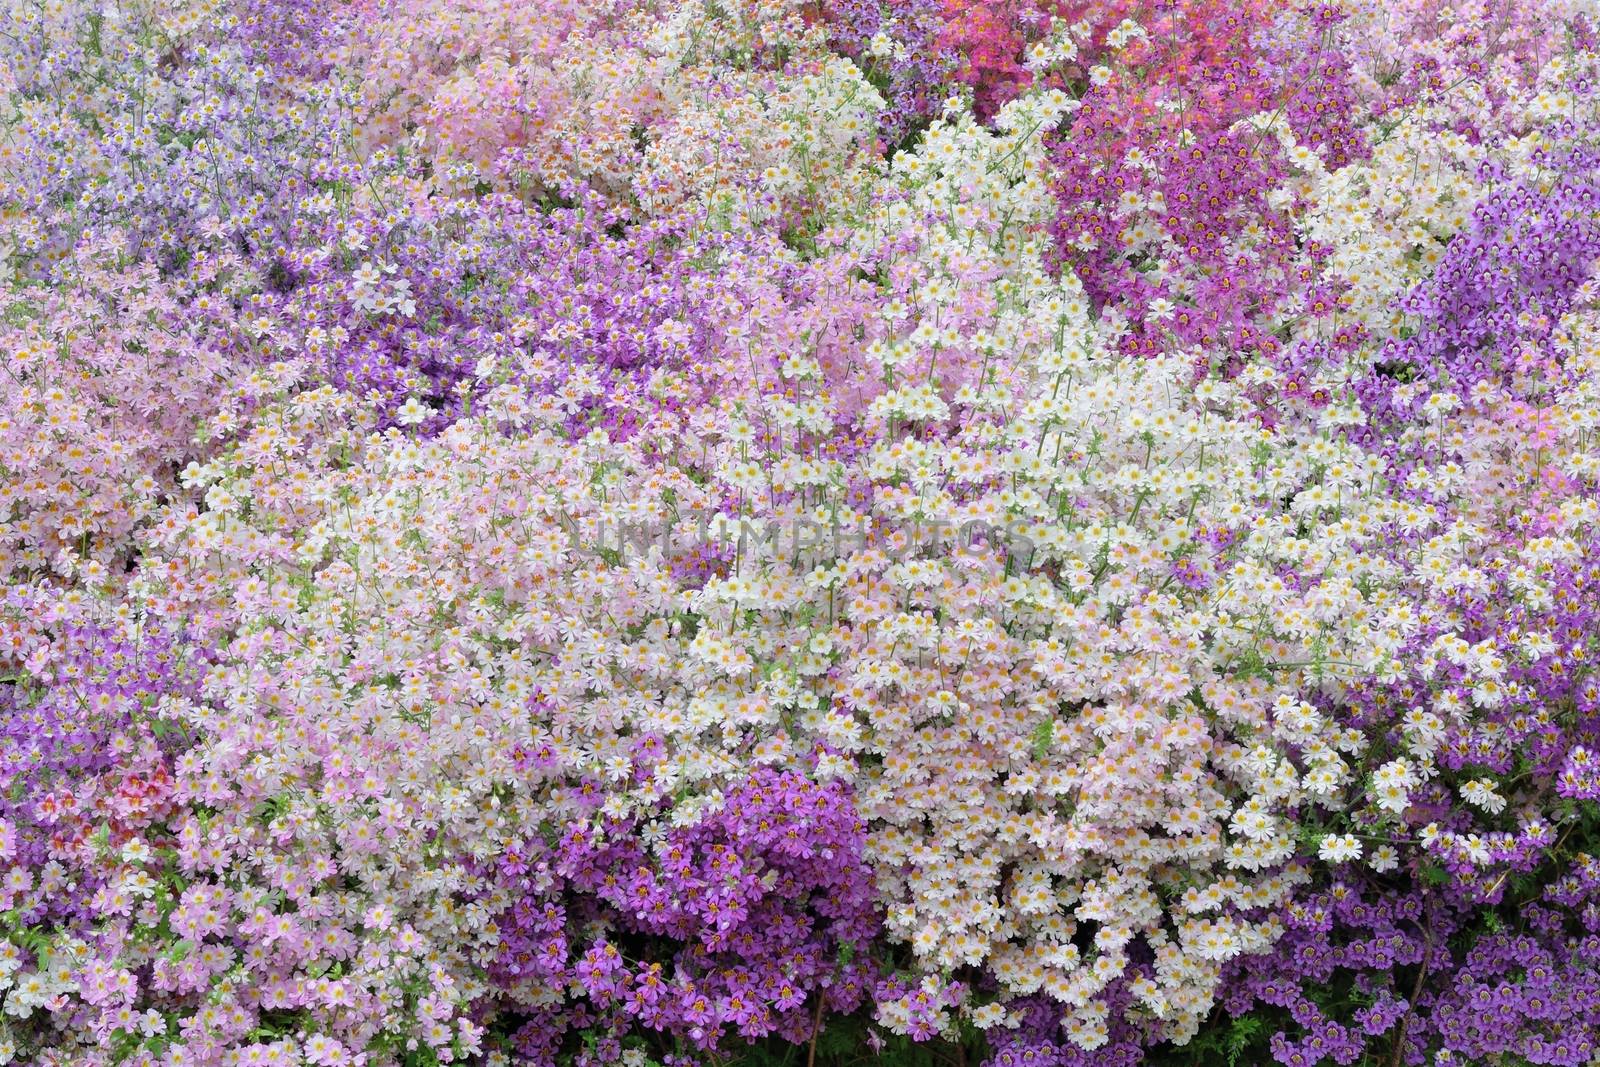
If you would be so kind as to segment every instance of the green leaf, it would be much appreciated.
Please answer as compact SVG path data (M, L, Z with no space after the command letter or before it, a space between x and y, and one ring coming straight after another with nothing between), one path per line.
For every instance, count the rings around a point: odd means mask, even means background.
M1042 760L1046 757L1053 743L1055 723L1053 719L1043 721L1035 728L1032 738L1032 751L1035 759Z

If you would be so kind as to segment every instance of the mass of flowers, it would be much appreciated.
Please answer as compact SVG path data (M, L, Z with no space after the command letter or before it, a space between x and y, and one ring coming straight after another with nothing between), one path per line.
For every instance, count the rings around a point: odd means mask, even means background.
M827 1067L1600 1065L1600 8L1591 0L0 0L0 1063L60 1067Z

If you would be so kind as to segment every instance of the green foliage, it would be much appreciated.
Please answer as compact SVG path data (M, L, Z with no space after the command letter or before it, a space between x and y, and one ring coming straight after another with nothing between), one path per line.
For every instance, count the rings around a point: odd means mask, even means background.
M1279 1028L1258 1012L1231 1018L1220 1014L1187 1045L1159 1050L1148 1062L1166 1067L1210 1067L1215 1064L1236 1067L1270 1063L1269 1042L1272 1034Z

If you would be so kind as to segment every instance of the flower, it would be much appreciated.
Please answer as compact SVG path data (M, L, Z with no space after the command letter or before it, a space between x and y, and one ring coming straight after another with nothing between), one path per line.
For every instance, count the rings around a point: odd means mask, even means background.
M1318 856L1329 863L1341 863L1360 858L1363 849L1359 841L1353 834L1326 835L1320 843L1318 849Z
M1497 793L1495 784L1492 780L1480 778L1463 784L1460 788L1461 798L1491 814L1497 814L1505 809L1507 801Z
M403 425L417 425L427 420L432 413L428 407L420 402L416 397L410 397L396 410L395 419Z

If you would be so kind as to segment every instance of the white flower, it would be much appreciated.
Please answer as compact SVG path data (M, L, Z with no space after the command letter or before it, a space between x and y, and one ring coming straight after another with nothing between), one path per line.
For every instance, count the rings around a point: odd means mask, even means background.
M1506 808L1506 799L1498 794L1494 782L1488 779L1480 778L1462 785L1459 790L1463 800L1491 814L1498 814Z
M1403 813L1409 805L1409 791L1416 785L1418 780L1410 761L1400 758L1384 764L1373 775L1373 785L1374 803L1380 808L1398 814Z
M832 753L825 753L818 758L815 769L815 774L818 780L826 781L836 778L848 778L853 768L851 763L848 759Z
M180 474L180 484L187 488L197 488L207 485L217 478L217 471L213 465L203 465L192 460Z
M1430 753L1436 748L1444 733L1444 722L1437 715L1419 708L1414 708L1403 720L1402 728L1413 750L1420 753Z
M1352 835L1329 835L1324 837L1319 847L1319 858L1331 863L1343 862L1360 858L1362 851L1361 843Z
M1505 700L1505 689L1496 679L1488 678L1475 685L1472 690L1472 699L1474 704L1481 707L1497 707Z
M1486 865L1491 860L1491 854L1486 842L1477 834L1473 833L1458 839L1457 843L1470 862L1479 866Z
M1380 872L1385 872L1395 869L1398 865L1398 855L1395 849L1389 845L1382 845L1374 849L1369 859L1369 863L1373 870Z
M1148 32L1139 23L1132 19L1125 19L1107 34L1106 42L1111 48L1119 49L1132 40L1148 37Z
M384 299L384 310L396 312L404 317L410 317L414 315L416 310L415 300L410 291L410 281L402 278L391 282L391 291Z
M1005 1021L1007 1016L1006 1010L1002 1005L990 1002L972 1011L971 1020L976 1027L987 1030Z
M208 491L205 498L207 507L211 511L220 513L232 510L236 506L237 500L228 489L221 485L214 485Z
M431 409L421 403L414 397L411 397L396 411L396 418L402 425L417 425L426 420L432 413Z

